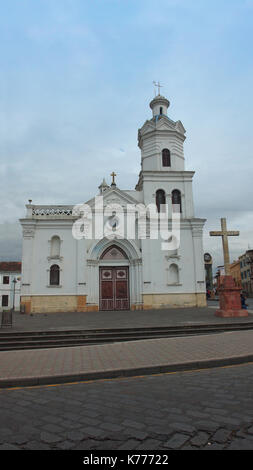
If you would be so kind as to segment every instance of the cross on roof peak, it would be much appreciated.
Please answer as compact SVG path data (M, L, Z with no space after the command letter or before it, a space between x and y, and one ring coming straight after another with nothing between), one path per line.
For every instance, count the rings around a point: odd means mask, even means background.
M111 174L112 178L112 182L111 185L116 186L115 179L115 177L118 175L113 171Z

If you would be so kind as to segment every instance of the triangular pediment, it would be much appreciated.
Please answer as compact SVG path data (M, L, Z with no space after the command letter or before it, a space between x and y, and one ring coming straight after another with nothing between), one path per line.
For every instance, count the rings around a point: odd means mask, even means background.
M156 129L163 130L175 130L175 125L174 121L170 120L167 118L162 116L157 122L156 125Z
M175 127L177 131L183 134L187 133L186 132L186 131L181 121L180 120L175 123L176 124Z
M105 207L105 205L114 204L118 204L122 206L122 207L126 207L128 203L129 204L138 204L139 202L138 200L131 196L123 190L118 189L120 188L114 187L110 187L104 191L101 195L96 195L99 196L103 196L103 203ZM95 197L86 202L91 208L95 208Z
M143 134L142 135L148 132L150 132L154 130L155 130L156 126L154 121L148 120L144 123L144 124L140 130L139 128L139 133Z

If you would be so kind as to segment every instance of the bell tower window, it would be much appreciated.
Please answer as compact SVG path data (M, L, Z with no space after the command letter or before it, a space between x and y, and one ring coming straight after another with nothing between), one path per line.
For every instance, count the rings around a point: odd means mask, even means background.
M181 214L182 210L181 193L179 190L178 190L176 189L172 191L172 204L173 212L180 212Z
M162 152L162 166L165 167L170 167L171 165L171 160L170 151L167 149L163 149Z
M156 191L156 201L157 211L159 212L163 212L164 208L163 206L165 206L166 202L166 198L164 190L160 189Z

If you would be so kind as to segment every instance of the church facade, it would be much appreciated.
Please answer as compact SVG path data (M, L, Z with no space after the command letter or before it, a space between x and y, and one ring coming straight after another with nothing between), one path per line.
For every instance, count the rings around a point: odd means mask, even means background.
M21 303L27 313L46 312L68 312L153 309L175 307L200 307L206 305L205 271L203 257L203 227L206 219L195 218L192 189L193 171L185 171L184 149L185 131L181 121L174 122L166 115L170 102L159 94L149 103L153 114L138 131L138 143L141 153L141 169L135 189L123 190L117 187L114 173L112 173L112 182L109 186L104 179L100 185L98 194L84 204L64 206L26 204L26 216L20 220L23 232Z

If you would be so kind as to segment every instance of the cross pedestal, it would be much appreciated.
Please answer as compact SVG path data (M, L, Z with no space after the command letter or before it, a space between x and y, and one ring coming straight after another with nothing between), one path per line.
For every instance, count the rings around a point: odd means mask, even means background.
M219 289L219 298L220 308L215 312L215 316L224 317L248 317L248 311L241 308L241 299L240 294L241 288L236 286L233 277L229 275L225 275Z
M210 232L210 236L221 236L223 243L223 248L224 262L225 274L222 278L219 289L219 299L220 307L215 313L216 316L223 317L244 317L248 316L247 310L241 308L241 299L240 294L241 288L236 286L233 278L230 274L229 256L228 241L228 236L238 236L240 232L236 231L227 231L226 219L222 217L221 222L221 231L216 231Z

